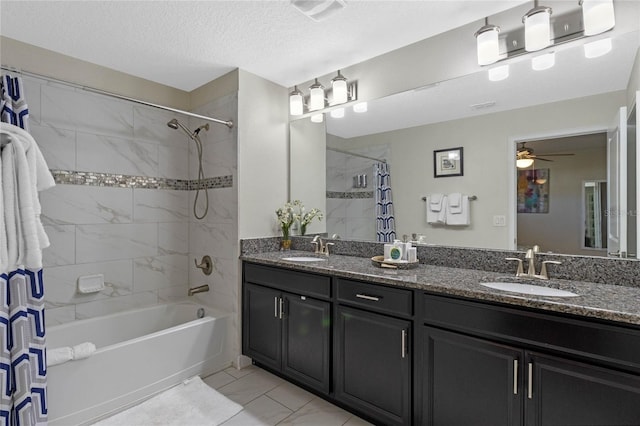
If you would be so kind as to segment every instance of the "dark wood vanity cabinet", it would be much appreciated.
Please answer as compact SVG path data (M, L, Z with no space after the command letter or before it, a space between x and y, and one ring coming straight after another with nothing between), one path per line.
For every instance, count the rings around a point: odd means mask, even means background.
M243 293L243 353L257 362L309 387L328 394L330 390L331 334L331 302L320 298L330 298L330 281L328 277L310 274L304 274L245 263Z
M406 318L412 316L412 291L373 285L357 281L337 279L337 297L334 363L336 381L335 386L335 398L382 424L391 425L408 425L412 423L412 348L411 344L412 330L412 321Z
M586 426L609 425L640 425L640 351L640 331L631 329L552 315L542 314L425 294L421 358L423 403L422 408L422 424L435 426L468 424L479 425L582 425Z

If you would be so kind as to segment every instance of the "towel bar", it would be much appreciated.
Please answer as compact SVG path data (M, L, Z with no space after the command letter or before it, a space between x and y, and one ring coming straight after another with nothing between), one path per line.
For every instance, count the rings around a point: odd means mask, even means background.
M468 195L468 199L471 201L479 199L478 198L477 196L473 195L469 196ZM427 198L428 197L424 196L422 197L422 201L425 201L426 203Z

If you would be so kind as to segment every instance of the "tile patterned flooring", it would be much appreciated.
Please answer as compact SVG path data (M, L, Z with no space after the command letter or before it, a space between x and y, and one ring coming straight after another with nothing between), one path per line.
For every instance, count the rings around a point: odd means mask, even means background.
M266 371L254 366L250 366L241 370L231 367L202 379L205 383L235 402L243 406L243 410L222 425L226 426L300 425L311 426L362 426L371 424L356 416Z

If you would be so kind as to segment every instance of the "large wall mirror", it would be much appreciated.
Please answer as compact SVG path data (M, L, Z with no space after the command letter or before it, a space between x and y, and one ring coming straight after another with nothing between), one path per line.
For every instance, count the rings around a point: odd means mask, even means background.
M607 216L611 215L608 144L614 118L622 106L629 106L627 114L623 117L628 138L624 157L627 185L624 193L617 194L625 200L626 248L622 256L635 257L637 252L636 193L636 111L629 99L640 89L638 57L640 37L637 24L633 30L603 34L612 38L612 51L598 58L585 58L583 40L556 47L554 68L533 72L529 54L509 61L509 79L489 82L486 70L371 101L366 113L358 114L347 108L344 118L334 119L327 113L321 127L326 133L322 142L313 131L313 140L325 146L325 175L315 181L308 171L291 175L291 198L324 197L325 221L315 232L326 232L344 239L376 241L373 165L379 161L389 164L397 236L420 234L426 244L503 249L515 249L538 243L545 252L602 256L616 253L607 246ZM516 153L523 142L537 156L529 170L547 173L544 191L548 205L545 210L518 212L518 177L522 171L516 167ZM457 193L478 197L470 205L470 224L465 227L427 224L424 196ZM434 177L433 151L464 147L464 172L462 176ZM291 122L291 170L309 160L299 157L308 151L304 129L310 126L308 116ZM599 211L592 210L597 197Z

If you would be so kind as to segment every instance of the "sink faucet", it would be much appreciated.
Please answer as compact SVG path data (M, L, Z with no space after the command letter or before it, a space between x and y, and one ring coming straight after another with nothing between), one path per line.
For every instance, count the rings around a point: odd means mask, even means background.
M547 268L547 264L562 264L558 261L543 261L541 269L539 276L535 271L535 256L540 250L539 245L534 245L532 248L528 249L525 256L525 260L528 260L528 268L527 273L524 273L523 267L523 263L522 259L516 258L507 258L504 260L514 261L518 261L518 267L516 273L516 277L523 277L540 279L545 280L549 279Z
M317 254L324 254L328 257L330 253L329 251L329 247L334 245L334 243L327 242L327 243L324 242L319 235L316 235L313 239L311 243L315 246L315 251L313 251Z
M188 296L191 296L195 294L209 291L209 287L207 284L199 286L190 288L188 291Z

